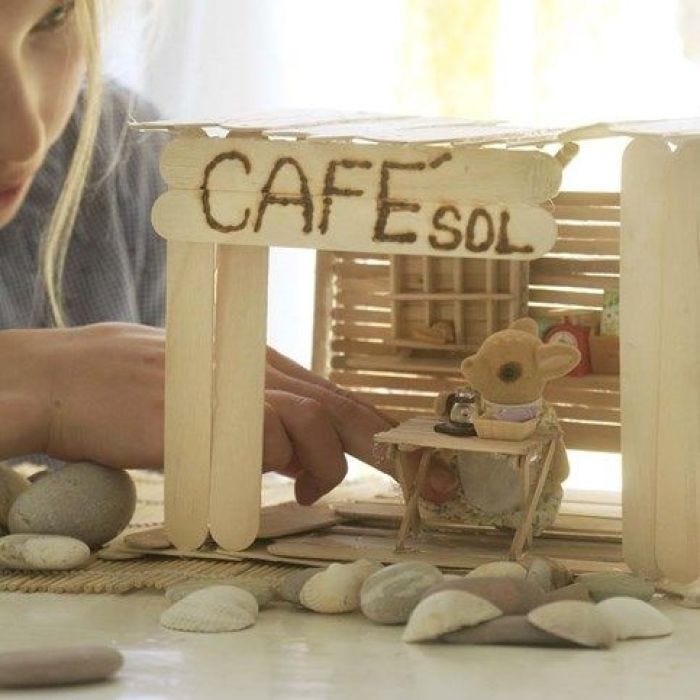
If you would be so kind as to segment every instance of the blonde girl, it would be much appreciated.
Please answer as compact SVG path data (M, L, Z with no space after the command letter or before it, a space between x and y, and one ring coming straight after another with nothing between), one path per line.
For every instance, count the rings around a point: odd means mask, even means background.
M162 459L164 363L164 246L151 229L149 213L160 186L157 169L157 143L124 130L133 97L112 83L103 83L100 66L100 3L96 0L1 0L0 5L0 395L0 459L40 452L66 460L89 459L117 467L161 467ZM389 422L375 411L270 349L267 374L264 465L295 478L298 501L309 504L338 484L346 473L345 451L370 463L373 433L389 428ZM450 474L435 470L427 496L440 501L454 488Z

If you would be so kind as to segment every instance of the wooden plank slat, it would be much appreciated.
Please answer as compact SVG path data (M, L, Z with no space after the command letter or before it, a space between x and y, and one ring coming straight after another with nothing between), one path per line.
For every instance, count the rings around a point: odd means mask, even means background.
M560 424L564 432L564 441L567 448L589 451L612 452L620 452L620 428L616 426L609 426L601 425L591 426L590 424L573 422L562 420Z
M495 226L488 237L484 231L474 233L476 241L470 250L463 245L450 250L436 248L431 241L434 214L443 204L422 199L422 206L416 212L395 212L389 225L398 226L415 233L415 239L403 241L391 236L389 227L386 238L380 239L375 235L379 220L377 200L367 198L345 198L334 204L333 228L321 233L319 219L324 209L325 198L321 195L313 195L308 198L309 207L269 206L255 215L250 214L257 201L249 194L237 191L211 192L209 200L210 217L206 218L201 189L185 190L171 189L160 196L154 205L152 217L156 231L167 239L217 243L225 245L274 246L323 250L343 250L408 255L437 255L483 259L491 257L518 260L530 260L545 254L552 248L556 237L556 223L549 213L535 205L514 203L484 204L478 201L459 201L460 207L470 219L474 212L484 212L479 218L482 224L488 218ZM499 221L508 212L508 237L512 252L502 253L497 252ZM476 248L484 242L488 244L483 250ZM235 232L226 228L236 226Z
M212 379L215 246L201 243L167 242L167 311L164 464L165 481L164 500L165 524L170 541L183 550L197 549L206 539L208 531L211 433L212 425Z
M615 290L619 289L619 277L615 276L587 275L570 275L562 276L542 274L533 274L530 279L531 286L545 286L568 287L605 290Z
M655 140L639 139L632 142L625 151L622 167L622 197L625 209L622 224L621 297L624 308L621 317L621 356L622 408L625 418L622 428L623 466L623 505L625 516L623 523L623 544L626 559L634 570L654 580L662 576L656 558L656 503L657 473L662 473L666 466L658 464L658 423L660 379L659 357L662 339L662 277L658 263L663 259L663 248L669 221L665 197L659 196L665 189L670 151L667 143ZM625 299L644 299L644 303L624 303Z
M557 194L553 199L554 205L577 205L600 206L611 207L620 206L620 192L599 192L577 191L565 191Z
M210 502L210 527L212 536L221 547L230 551L243 550L253 543L258 533L259 520L262 464L268 262L268 249L262 248L233 246L219 249L217 276L213 431L212 438Z
M620 209L616 207L600 207L580 205L555 205L554 214L557 220L605 221L614 222L620 221Z
M305 174L311 196L323 196L329 162L358 161L369 164L362 167L338 168L335 175L339 187L353 187L368 195L353 197L356 202L371 198L378 191L382 162L418 162L424 164L418 173L393 173L399 191L406 200L426 201L425 193L439 193L442 201L462 201L465 191L480 202L517 201L539 203L555 196L561 181L562 166L545 152L498 149L476 149L466 146L456 146L446 149L417 145L412 147L409 156L401 146L342 143L327 144L308 141L269 140L234 138L195 139L180 137L170 142L164 149L161 170L164 179L171 189L200 190L205 170L220 155L234 150L249 161L251 167L244 169L241 159L226 161L214 169L209 179L211 191L232 191L259 194L280 158L294 159Z
M573 291L562 291L555 289L547 289L531 288L529 296L529 300L531 304L535 303L559 306L572 306L602 308L603 300L603 292Z
M592 224L582 222L577 224L568 224L558 223L558 238L565 239L606 240L618 240L620 227L618 223L601 225L600 223Z
M564 238L558 237L551 252L560 254L614 256L619 256L620 252L619 244L619 240L615 239L590 239Z
M563 257L549 255L529 263L530 270L533 277L539 274L565 275L574 274L619 274L620 268L620 263L618 259L608 258Z

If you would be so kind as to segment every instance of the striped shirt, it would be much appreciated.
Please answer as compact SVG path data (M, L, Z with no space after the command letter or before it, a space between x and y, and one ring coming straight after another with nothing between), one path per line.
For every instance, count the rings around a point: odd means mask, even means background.
M134 322L157 326L164 325L165 297L165 242L155 234L150 221L151 206L162 188L158 167L158 154L163 139L156 134L141 134L126 129L131 98L126 91L109 83L105 87L104 106L91 170L67 254L63 287L64 311L69 325L82 325L105 321ZM38 269L41 239L48 225L53 206L59 194L79 133L82 109L80 100L63 134L49 151L18 214L0 233L0 329L49 327L53 325L47 298ZM137 102L138 118L151 119L155 116L149 106Z

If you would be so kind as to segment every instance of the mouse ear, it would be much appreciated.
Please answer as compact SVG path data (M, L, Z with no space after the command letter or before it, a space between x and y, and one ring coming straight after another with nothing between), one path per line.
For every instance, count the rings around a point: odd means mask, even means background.
M470 383L471 380L471 373L474 363L475 359L475 355L472 355L465 358L462 362L460 368L463 375Z
M509 328L525 332L533 335L539 338L539 331L537 323L534 319L527 317L522 317L517 319L510 324Z
M581 354L577 347L561 343L553 343L549 344L544 344L537 348L536 353L539 373L542 379L547 381L556 378L561 377L569 373L572 369L578 365L581 359Z

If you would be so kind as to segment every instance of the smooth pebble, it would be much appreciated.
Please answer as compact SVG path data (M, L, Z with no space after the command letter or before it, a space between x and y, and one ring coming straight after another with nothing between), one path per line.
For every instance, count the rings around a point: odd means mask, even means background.
M441 637L440 641L455 644L490 644L513 645L542 646L573 646L568 641L544 631L531 624L524 615L507 615L481 623L476 626L463 628L454 632L449 633Z
M299 596L300 603L305 607L316 612L333 614L351 612L358 609L360 605L360 591L365 580L373 573L383 568L380 563L363 559L347 564L332 564L326 569L308 579L301 589Z
M567 586L555 589L547 593L545 597L545 603L554 602L560 600L578 600L587 602L591 602L591 598L588 589L582 583L574 583Z
M171 586L165 590L165 597L168 602L175 603L191 593L208 587L225 585L232 586L248 591L254 596L260 608L268 606L275 597L275 592L271 584L261 580L251 579L243 579L235 577L227 579L190 579Z
M13 533L38 533L70 536L80 540L92 548L98 547L116 536L128 525L135 509L136 493L134 483L125 471L86 462L81 462L68 465L41 478L18 496L10 510L8 518L9 529Z
M475 625L503 615L501 610L485 599L467 592L458 590L445 590L436 593L422 600L413 611L404 630L403 641L408 642L418 642L434 640L443 635L461 628Z
M165 627L176 630L194 632L225 632L241 630L255 624L258 614L258 605L254 596L246 590L227 585L221 586L217 585L195 591L175 603L161 614L160 623Z
M622 640L634 638L660 637L670 635L673 630L673 625L669 619L658 610L649 604L636 598L628 597L613 597L604 600L597 604L598 611L602 613L615 631L617 639Z
M476 577L477 578L444 581L433 586L424 593L424 599L443 590L458 590L465 591L484 598L500 609L504 615L522 615L545 602L545 595L538 585L526 580L506 577L495 578L485 577Z
M9 688L52 686L103 681L115 674L123 666L123 657L118 651L110 647L96 646L77 646L73 647L37 649L0 653L0 687Z
M527 618L532 624L544 631L582 646L594 648L609 647L615 642L615 632L593 603L574 600L564 600L549 603L534 609L528 613Z
M19 495L31 485L30 481L20 474L14 469L8 466L0 464L0 526L7 527L9 511L12 505Z
M284 600L288 602L300 605L299 595L304 585L309 579L322 571L322 569L316 568L308 568L294 571L287 575L282 580L277 586L277 594Z
M84 543L73 538L54 535L12 534L0 538L0 567L24 570L68 570L82 566L89 560L91 553L89 547Z
M406 622L425 591L435 584L443 580L443 575L435 566L422 562L400 562L386 567L372 574L364 581L360 594L360 606L364 615L374 622L385 624L401 624Z
M577 577L577 581L585 586L588 590L592 599L597 602L612 597L633 597L645 601L651 600L655 591L654 585L649 581L640 577L630 574L618 572L602 572L604 573L583 574Z
M492 578L501 577L509 577L519 579L524 579L527 574L527 570L520 564L516 562L502 561L498 561L481 565L469 572L464 578L471 578L488 577Z
M532 557L526 559L526 569L527 567L526 579L535 582L546 592L569 585L573 580L573 575L567 567L560 562L556 560L543 557Z

